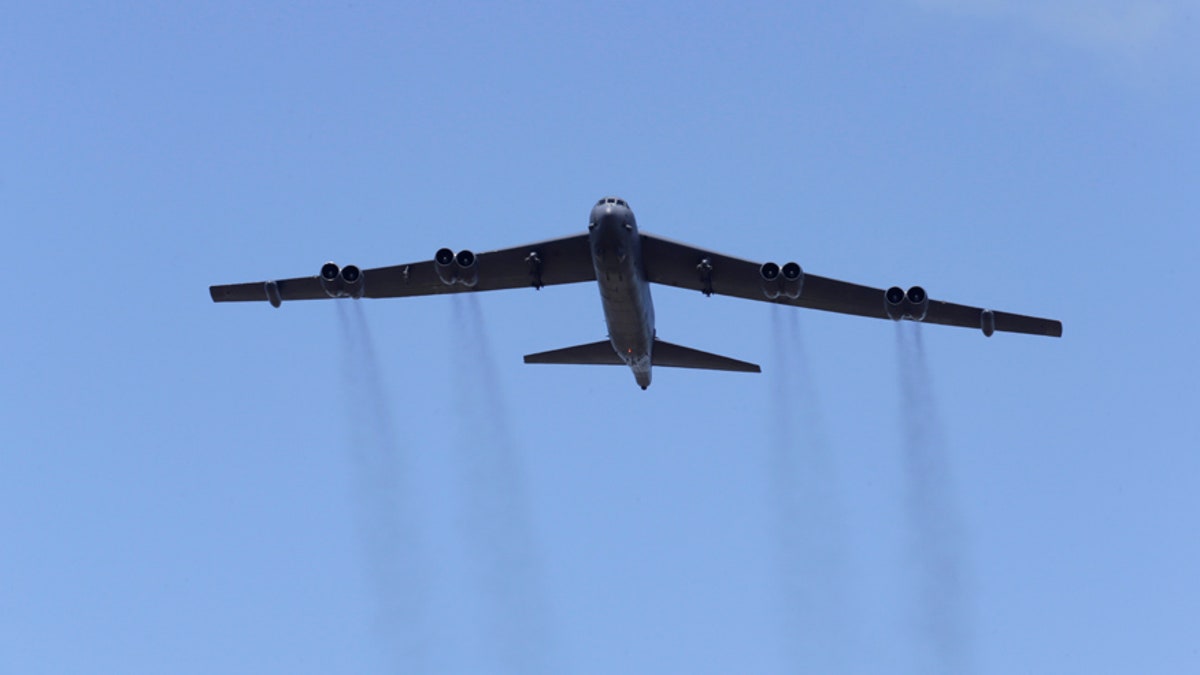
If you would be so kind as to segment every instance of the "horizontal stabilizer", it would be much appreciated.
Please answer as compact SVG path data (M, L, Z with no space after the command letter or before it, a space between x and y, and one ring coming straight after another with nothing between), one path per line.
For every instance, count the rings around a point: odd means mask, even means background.
M652 365L656 366L757 373L762 371L758 365L670 343L655 339L652 356ZM528 355L524 356L524 362L528 364L620 365L625 365L614 349L610 341L606 340L598 342L575 346Z
M674 344L655 339L652 357L652 365L657 366L758 373L762 371L758 365Z
M524 362L528 364L565 364L588 365L626 365L618 356L609 340L575 346L528 355L524 356Z

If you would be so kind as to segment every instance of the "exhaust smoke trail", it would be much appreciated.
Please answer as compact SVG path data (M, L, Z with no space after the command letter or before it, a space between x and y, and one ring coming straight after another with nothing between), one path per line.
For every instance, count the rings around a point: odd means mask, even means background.
M848 670L849 641L844 562L844 525L836 497L836 474L812 376L811 365L804 348L798 316L787 308L774 306L771 315L772 350L776 367L770 375L770 447L768 454L771 505L777 544L786 655L797 670L806 672L836 672Z
M366 557L367 571L377 605L374 624L387 665L395 673L429 672L429 656L425 650L428 628L424 623L426 569L417 556L420 544L412 505L408 503L405 479L411 464L399 442L389 394L380 374L382 367L360 302L335 301L342 340L343 385L349 432L349 454L353 472L353 493Z
M509 415L478 300L472 293L454 297L455 381L461 424L456 448L467 488L466 521L467 543L482 590L484 645L495 654L500 670L516 673L542 673L559 672L554 667L546 598L539 582L540 574L519 451L508 423Z
M948 451L939 418L920 325L911 323L897 322L897 342L899 355L904 451L903 466L906 482L908 520L911 526L910 557L917 576L916 621L929 649L930 666L921 669L929 673L970 673L970 636L967 602L965 544L960 511L954 498Z

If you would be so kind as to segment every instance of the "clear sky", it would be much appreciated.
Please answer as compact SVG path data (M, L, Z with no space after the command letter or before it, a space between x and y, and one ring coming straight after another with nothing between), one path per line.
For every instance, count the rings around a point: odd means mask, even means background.
M0 24L0 204L9 316L0 339L0 671L14 673L760 672L1200 673L1199 376L1196 261L1200 254L1200 6L1195 2L918 0L845 3L457 3L430 10L421 3L10 3ZM762 376L659 369L644 393L625 369L523 365L521 355L604 338L598 293L592 285L413 300L214 305L207 285L311 274L327 259L369 267L428 259L441 246L481 251L584 231L589 207L607 193L630 200L643 230L754 260L799 261L810 272L877 286L923 284L932 297L1062 319L1062 340L843 317L655 287L659 334L665 339L763 364Z

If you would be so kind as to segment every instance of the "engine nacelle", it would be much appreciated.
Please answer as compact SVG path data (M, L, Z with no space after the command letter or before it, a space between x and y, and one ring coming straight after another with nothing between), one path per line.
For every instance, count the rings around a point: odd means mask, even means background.
M907 291L905 300L907 306L905 318L915 321L921 321L925 318L928 307L928 297L924 289L919 286L913 286Z
M893 286L885 292L885 311L888 317L897 321L904 319L915 321L923 321L926 315L928 306L928 296L921 286L913 286L906 292L899 287Z
M786 297L793 300L799 298L802 292L803 280L803 273L800 265L794 262L788 262L781 269L781 294Z
M357 299L362 297L365 291L365 277L359 268L354 265L347 265L341 269L339 276L342 295Z
M361 298L365 291L365 276L356 265L348 265L343 268L332 262L327 262L322 267L319 274L319 278L322 289L329 298L341 298L346 297ZM272 288L268 286L267 290L268 298L275 305L275 299L272 295ZM277 285L273 293L278 297L278 290Z
M341 270L337 264L332 262L327 262L321 267L319 276L322 289L330 298L336 298L342 296L342 284L340 274Z
M764 295L767 299L774 300L780 296L782 290L780 276L781 271L779 266L772 262L762 263L760 270L760 276L762 280L762 288Z
M904 290L897 286L893 286L885 292L885 311L889 319L897 321L901 320L904 316L904 312L905 294Z
M453 285L457 280L457 268L453 251L448 248L442 248L435 253L434 264L437 275L443 284L448 285Z
M458 253L454 260L457 267L457 282L468 287L475 287L478 281L478 269L476 265L476 256L469 250L464 249Z

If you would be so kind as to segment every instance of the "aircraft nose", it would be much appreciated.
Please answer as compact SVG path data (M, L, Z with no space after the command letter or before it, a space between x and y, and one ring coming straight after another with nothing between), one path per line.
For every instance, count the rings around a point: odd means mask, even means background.
M606 228L618 228L624 225L626 218L618 209L608 208L600 217L601 227Z
M590 242L593 254L600 260L610 264L615 264L624 259L627 252L628 240L628 220L625 212L618 207L614 208L598 207L593 215L589 233Z
M610 205L598 207L592 217L592 230L597 235L605 238L619 235L620 230L626 227L628 218L624 210Z

